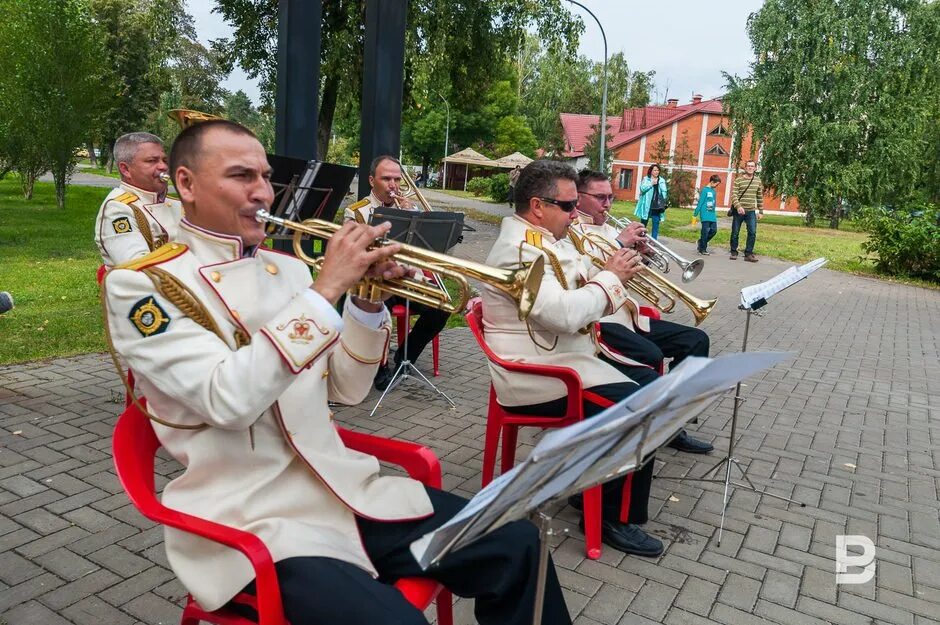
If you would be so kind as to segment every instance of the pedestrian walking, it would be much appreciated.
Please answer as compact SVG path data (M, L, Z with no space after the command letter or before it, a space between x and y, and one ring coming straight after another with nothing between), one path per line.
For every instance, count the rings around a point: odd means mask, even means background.
M762 204L763 192L762 182L756 174L756 161L748 160L745 165L745 173L736 178L733 186L731 208L728 215L732 217L732 222L730 242L730 260L736 260L738 255L739 233L742 223L746 225L747 235L744 253L744 260L748 262L759 262L754 253L754 248L756 240L757 222L763 215L763 208Z
M648 228L650 219L653 223L650 235L653 239L658 239L660 221L664 220L664 214L666 209L667 191L667 185L665 179L660 174L660 165L652 164L648 169L647 174L640 183L640 196L634 214L640 218L644 226Z
M693 212L693 217L697 217L701 223L701 233L698 242L698 253L702 255L709 255L708 243L717 234L716 194L715 190L722 180L718 175L712 175L707 185L700 190L697 204Z

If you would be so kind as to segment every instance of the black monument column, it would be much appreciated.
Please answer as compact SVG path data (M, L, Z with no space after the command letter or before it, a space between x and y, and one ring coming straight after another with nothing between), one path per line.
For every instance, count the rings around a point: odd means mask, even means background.
M310 160L317 158L317 134L322 0L278 0L278 47L277 84L275 114L275 154Z
M368 172L371 160L379 154L399 155L403 90L404 52L406 26L407 0L366 0L366 18L361 115L359 186L359 197L369 194Z

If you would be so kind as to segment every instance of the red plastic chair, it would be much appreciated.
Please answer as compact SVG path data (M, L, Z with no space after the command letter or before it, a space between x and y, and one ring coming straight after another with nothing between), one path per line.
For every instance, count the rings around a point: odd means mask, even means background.
M499 404L494 387L490 386L489 402L482 472L482 483L485 487L494 477L497 446L502 438L501 473L509 470L514 464L518 432L519 427L538 427L543 429L562 427L584 420L583 402L587 401L602 407L609 407L613 402L597 394L584 390L579 374L573 369L565 367L530 364L505 360L496 355L485 342L482 318L482 301L476 299L466 315L467 322L479 345L491 363L508 371L556 378L567 387L567 408L564 416L535 416L516 414ZM584 510L586 553L589 559L598 559L601 554L601 512L602 496L601 485L584 491ZM620 520L626 522L626 514L629 509L632 473L625 480Z
M118 477L132 503L147 518L158 523L196 534L238 550L249 559L256 573L257 597L241 593L234 600L255 609L260 617L256 623L226 608L210 612L204 610L188 595L180 625L197 625L201 621L219 625L289 625L284 616L274 564L269 551L262 541L253 534L167 508L157 499L154 478L154 456L160 444L145 414L133 405L126 408L116 423L113 440L113 456ZM441 474L438 460L430 450L417 444L391 440L337 428L344 442L350 448L377 456L380 460L400 465L414 478L432 487L441 487ZM453 625L451 593L432 580L421 578L405 578L394 584L412 604L423 610L437 599L438 622L442 625Z
M400 349L404 344L406 332L410 327L410 320L405 320L405 305L396 305L392 307L391 314L396 319L397 342ZM439 376L439 335L435 335L432 341L433 374L435 377ZM417 315L417 312L410 312L412 317Z

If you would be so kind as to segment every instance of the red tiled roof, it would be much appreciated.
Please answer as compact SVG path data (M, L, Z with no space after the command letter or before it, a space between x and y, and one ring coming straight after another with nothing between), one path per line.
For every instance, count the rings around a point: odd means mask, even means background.
M674 107L662 106L649 106L630 109L625 109L622 116L608 118L608 125L613 133L613 138L608 144L608 148L615 148L696 113L722 114L722 104L720 99L713 99L694 104L688 104ZM560 117L568 149L562 155L566 157L578 157L583 155L583 149L599 121L599 115L590 115L561 113Z

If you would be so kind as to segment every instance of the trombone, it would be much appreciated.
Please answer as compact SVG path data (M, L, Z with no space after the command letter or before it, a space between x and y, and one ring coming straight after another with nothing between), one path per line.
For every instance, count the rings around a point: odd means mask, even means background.
M393 257L396 261L416 268L430 271L452 279L457 283L458 293L454 302L448 293L419 280L404 278L388 280L380 278L363 278L356 287L356 295L373 301L381 299L384 294L395 295L451 313L463 312L472 292L467 278L477 279L504 292L517 302L519 319L524 321L531 311L540 287L544 271L544 258L538 257L533 263L516 270L501 269L454 257L411 245L401 244L401 251ZM306 254L302 247L302 240L305 235L327 240L337 233L342 226L325 220L309 219L299 222L279 218L262 209L256 212L256 219L263 223L271 223L293 230L293 245L296 256L305 263L317 270L321 269L323 258L314 258ZM385 246L394 242L385 239L377 239L373 246Z
M642 264L638 267L638 274L629 281L629 286L661 312L670 313L674 310L677 300L682 301L692 312L697 327L708 316L718 299L702 300L692 295ZM579 235L569 228L568 236L579 253L588 257L595 266L604 269L607 260L617 249L603 237L591 234ZM596 249L596 253L590 249L589 245Z
M651 250L643 254L648 261L662 273L668 273L670 260L682 268L682 282L689 282L697 278L704 267L704 262L701 258L690 261L684 258L657 240L647 236L644 242ZM632 223L630 219L620 219L609 213L606 218L618 229L622 230Z
M419 188L410 175L405 167L400 165L400 169L404 183L404 192L400 195L396 193L393 196L393 201L398 208L402 208L399 200L414 198L425 212L434 212L428 201L420 191Z

